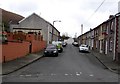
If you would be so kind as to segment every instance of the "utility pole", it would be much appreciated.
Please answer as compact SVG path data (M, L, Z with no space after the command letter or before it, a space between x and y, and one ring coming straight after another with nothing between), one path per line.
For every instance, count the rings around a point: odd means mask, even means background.
M77 33L75 33L75 38L77 38Z
M54 23L57 22L61 22L61 20L54 20L53 22L53 26L54 27ZM52 29L52 40L53 42L53 38L54 34L53 36L54 32L54 28L53 28Z
M118 3L118 12L120 12L120 0Z
M49 37L50 38L49 34L50 36L49 31L49 24L47 25L48 27L48 39L47 43L49 44L49 39L50 41Z
M81 36L83 33L83 24L81 24Z

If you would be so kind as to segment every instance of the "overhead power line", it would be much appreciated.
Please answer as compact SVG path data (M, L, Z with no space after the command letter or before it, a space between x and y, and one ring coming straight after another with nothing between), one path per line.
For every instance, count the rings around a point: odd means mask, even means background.
M102 2L94 12L89 18L88 20L90 20L93 16L99 9L103 4L105 1L105 0L102 1Z

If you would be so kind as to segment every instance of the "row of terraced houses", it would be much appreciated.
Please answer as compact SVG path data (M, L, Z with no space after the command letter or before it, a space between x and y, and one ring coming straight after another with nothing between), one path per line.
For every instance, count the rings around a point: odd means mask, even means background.
M81 44L85 44L89 45L90 50L92 50L99 53L104 54L104 55L109 57L113 59L113 61L117 61L116 62L120 61L120 13L115 14L117 15L110 15L109 19L105 21L96 27L87 32L83 34L78 37L78 41L81 46Z

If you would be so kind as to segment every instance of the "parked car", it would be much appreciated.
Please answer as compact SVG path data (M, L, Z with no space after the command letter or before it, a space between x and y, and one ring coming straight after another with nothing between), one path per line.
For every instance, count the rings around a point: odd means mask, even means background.
M52 44L56 46L59 53L63 52L63 48L62 43L61 41L53 41Z
M59 43L56 45L59 53L63 52L63 48L61 43Z
M45 50L44 52L44 56L58 56L58 51L56 46L52 44L49 44Z
M62 42L62 46L65 47L66 47L67 43L66 42Z
M79 46L78 42L74 42L71 44L77 47Z
M83 44L79 46L79 52L89 52L89 49L88 45Z

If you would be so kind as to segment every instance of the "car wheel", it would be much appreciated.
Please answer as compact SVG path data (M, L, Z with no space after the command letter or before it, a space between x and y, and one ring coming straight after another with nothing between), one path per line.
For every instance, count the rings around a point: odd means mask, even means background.
M63 49L61 47L61 52L63 52Z
M57 58L58 54L58 52L56 55Z
M62 49L58 51L60 52L58 53L62 53Z
M59 53L62 53L62 50L60 50Z

